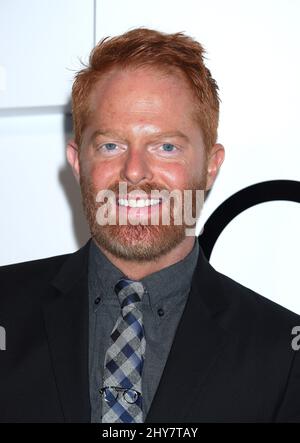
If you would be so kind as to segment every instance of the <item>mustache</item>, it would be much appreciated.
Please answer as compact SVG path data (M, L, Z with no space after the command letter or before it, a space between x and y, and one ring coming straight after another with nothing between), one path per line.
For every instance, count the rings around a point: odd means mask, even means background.
M126 183L127 190L128 194L135 191L141 191L147 193L145 194L150 194L152 190L156 190L160 191L165 190L170 191L165 187L161 186L156 183L147 183L137 186L131 185L125 182L121 183ZM118 182L116 183L107 189L117 194L119 190L119 183L121 182Z

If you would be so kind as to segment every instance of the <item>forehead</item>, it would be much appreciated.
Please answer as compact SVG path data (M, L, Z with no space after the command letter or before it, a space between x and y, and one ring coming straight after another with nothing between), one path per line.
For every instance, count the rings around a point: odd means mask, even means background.
M160 69L148 66L146 67L119 69L121 68L115 68L105 73L101 77L96 83L89 97L89 107L93 114L98 111L104 116L113 113L121 113L126 108L126 112L137 112L146 113L163 111L166 112L178 113L181 109L194 108L194 95L183 73L177 68Z

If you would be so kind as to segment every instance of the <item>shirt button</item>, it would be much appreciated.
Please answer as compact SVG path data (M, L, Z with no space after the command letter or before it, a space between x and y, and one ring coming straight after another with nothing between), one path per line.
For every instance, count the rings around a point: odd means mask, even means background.
M157 312L160 317L164 315L164 310L161 308L160 307L157 311Z
M99 303L101 299L100 297L97 297L94 302L96 305L99 304Z

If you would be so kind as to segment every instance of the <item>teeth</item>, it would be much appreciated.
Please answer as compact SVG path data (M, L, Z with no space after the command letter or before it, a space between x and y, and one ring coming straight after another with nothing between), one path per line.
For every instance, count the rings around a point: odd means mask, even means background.
M135 207L141 208L158 204L161 201L158 199L148 199L144 200L142 199L136 200L130 199L129 201L126 199L119 199L118 203L120 206L124 206Z
M128 201L124 199L119 199L119 202L118 202L120 206L128 206Z
M129 203L129 207L137 207L137 203L136 200L129 200L128 203Z

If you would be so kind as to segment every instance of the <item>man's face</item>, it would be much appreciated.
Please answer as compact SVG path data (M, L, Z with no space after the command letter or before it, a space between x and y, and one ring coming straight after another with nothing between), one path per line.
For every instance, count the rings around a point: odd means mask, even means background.
M129 260L155 260L170 251L184 240L186 224L174 225L174 219L182 209L176 209L173 200L170 207L163 203L143 208L132 208L116 204L117 225L100 226L96 219L96 212L100 205L95 199L100 190L111 190L118 194L118 186L120 182L126 182L128 194L132 191L144 191L150 199L150 191L201 190L209 188L222 161L219 153L221 145L207 157L201 130L192 115L195 109L192 93L189 88L186 81L180 73L166 74L154 68L140 68L132 70L112 70L98 81L90 97L90 119L82 134L82 144L80 148L80 159L73 147L68 145L68 158L80 182L84 209L89 223L92 235L99 245L118 258ZM120 212L128 218L131 211L131 220L139 217L145 223L119 225ZM162 213L170 209L171 222L168 226L162 223ZM151 226L151 216L156 210L159 215L159 223ZM193 209L195 212L195 192L193 192Z

